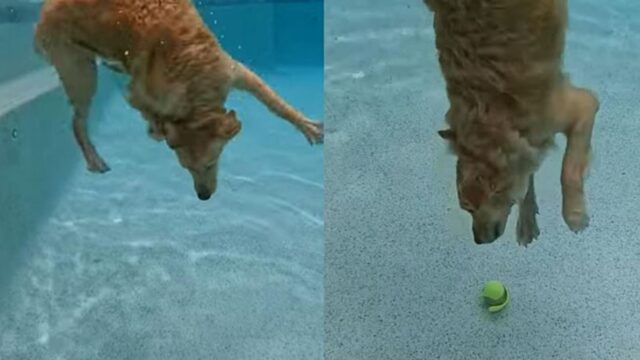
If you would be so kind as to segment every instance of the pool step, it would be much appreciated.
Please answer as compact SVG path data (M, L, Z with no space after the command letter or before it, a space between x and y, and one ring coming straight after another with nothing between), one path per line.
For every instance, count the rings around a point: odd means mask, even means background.
M61 85L55 71L52 67L46 67L41 69L33 71L17 78L0 84L0 118L15 109L55 89Z

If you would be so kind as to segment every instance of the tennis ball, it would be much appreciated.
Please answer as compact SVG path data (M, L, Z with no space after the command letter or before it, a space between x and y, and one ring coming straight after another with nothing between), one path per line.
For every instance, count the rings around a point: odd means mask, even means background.
M509 300L509 295L507 290L505 286L499 281L493 280L486 283L482 291L482 295L485 301L489 305L487 309L491 312L497 312L502 310L508 304Z

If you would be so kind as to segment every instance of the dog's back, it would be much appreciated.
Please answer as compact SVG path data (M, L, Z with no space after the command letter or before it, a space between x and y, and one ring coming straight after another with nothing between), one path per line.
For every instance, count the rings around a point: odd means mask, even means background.
M177 34L182 39L198 36L212 37L189 0L46 0L43 6L41 18L36 30L36 48L39 52L47 47L47 42L68 41L87 47L93 52L105 58L126 62L125 55L133 56L137 50L161 36L167 36L167 40Z
M425 0L426 5L434 12L434 25L440 64L446 81L450 100L461 106L480 106L484 104L501 105L512 110L524 111L543 108L551 92L562 80L562 54L564 46L564 35L567 19L566 0Z

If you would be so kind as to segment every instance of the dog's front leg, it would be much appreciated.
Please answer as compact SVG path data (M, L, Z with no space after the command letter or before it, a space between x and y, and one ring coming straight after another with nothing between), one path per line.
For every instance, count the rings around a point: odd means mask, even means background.
M523 200L519 204L519 215L516 228L518 245L526 246L539 236L540 233L537 222L536 217L538 213L538 207L536 199L534 184L534 176L532 173L529 178L529 184L527 192Z
M566 223L573 232L579 232L585 229L589 223L589 218L586 208L584 194L584 178L589 165L592 132L596 114L599 107L599 102L594 94L588 90L576 88L568 84L564 87L564 93L561 97L563 103L558 107L562 110L559 115L563 122L567 143L563 160L561 179L563 198L563 216Z

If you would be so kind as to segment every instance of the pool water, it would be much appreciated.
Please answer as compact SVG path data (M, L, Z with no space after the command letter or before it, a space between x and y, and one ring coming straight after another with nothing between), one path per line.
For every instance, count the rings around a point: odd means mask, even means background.
M602 100L593 137L594 160L586 190L592 225L578 236L568 230L561 217L560 168L564 139L558 136L558 149L551 153L536 177L541 236L527 249L516 246L513 215L504 236L493 245L474 245L468 215L458 208L455 184L455 159L435 132L445 127L444 117L448 104L435 50L432 17L421 0L400 0L393 3L383 0L326 0L325 99L327 122L326 155L326 278L326 357L332 359L565 359L640 359L640 274L638 242L638 209L640 168L637 161L640 76L640 5L632 0L571 0L565 64L575 84L592 88ZM496 279L505 282L512 299L505 311L490 316L480 298L483 282Z
M146 135L146 125L139 114L126 105L121 93L126 79L100 68L101 94L90 121L96 147L113 170L103 175L91 174L80 161L50 217L38 228L36 236L25 243L24 255L10 283L8 305L0 311L0 359L322 359L323 287L323 147L311 147L291 125L269 113L259 101L244 93L233 93L227 103L243 123L243 131L227 147L222 156L218 191L210 201L202 202L195 197L191 178L165 144L155 142ZM279 61L285 54L273 52L268 59L258 59L250 37L224 27L223 46L234 46L230 52L248 64L290 103L314 119L323 120L323 78L322 59L286 57L286 61ZM280 3L278 11L293 13L303 8L306 15L322 6ZM219 10L238 19L251 10L250 5L231 5ZM218 7L200 8L212 27L223 26L225 20L208 14ZM320 26L297 30L315 39ZM313 55L322 42L306 44ZM283 28L265 29L282 35ZM253 14L257 18L267 18L268 13ZM50 121L71 121L67 117Z

